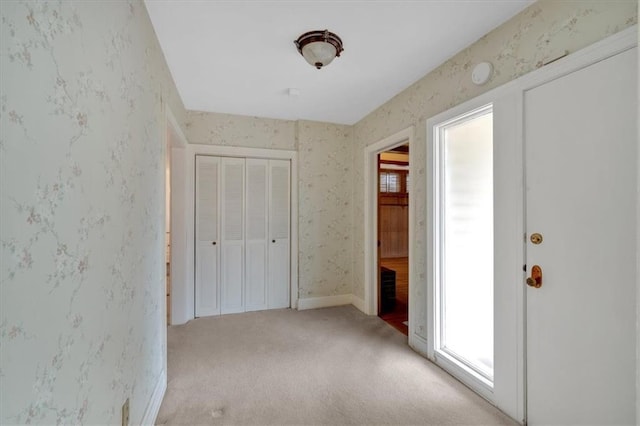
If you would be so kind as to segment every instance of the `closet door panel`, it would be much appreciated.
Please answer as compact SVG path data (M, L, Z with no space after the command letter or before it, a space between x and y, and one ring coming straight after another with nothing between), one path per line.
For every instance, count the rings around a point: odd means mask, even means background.
M244 159L230 158L221 158L222 177L221 181L222 195L221 210L222 214L221 229L221 310L222 314L240 312L244 311L244 220Z
M289 278L290 250L290 162L286 160L269 160L269 248L268 256L269 260L268 269L268 308L272 309L289 307L290 303Z
M195 317L220 314L219 293L219 247L218 243L219 197L219 159L215 157L201 156L196 156L196 186L195 190L196 206L195 230L196 240L195 291Z
M246 293L245 306L245 311L262 310L267 308L267 231L268 227L267 212L267 202L268 160L254 159L246 159L246 200L245 205L246 239L245 286Z

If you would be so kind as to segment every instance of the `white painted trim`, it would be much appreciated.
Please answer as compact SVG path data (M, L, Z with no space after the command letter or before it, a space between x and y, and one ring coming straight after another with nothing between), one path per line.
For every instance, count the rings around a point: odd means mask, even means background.
M298 304L299 290L298 249L299 239L298 241L299 218L298 189L299 180L298 179L298 161L297 152L291 150L290 155L291 155L290 176L291 180L290 187L290 226L291 228L290 243L291 256L290 261L290 305L291 309L298 309Z
M291 161L290 175L291 179L291 197L290 214L292 219L290 223L291 228L290 243L290 307L295 310L298 306L298 169L297 152L290 150L277 150L253 148L195 144L188 144L187 149L187 202L185 206L185 212L187 220L187 253L189 276L187 282L187 287L192 307L190 319L194 319L194 268L195 250L194 241L195 183L195 155L207 155L223 157L250 158L279 159Z
M637 153L637 181L636 204L637 226L636 265L636 286L637 290L636 295L636 425L640 426L640 126L638 126ZM640 55L638 55L638 81L640 82ZM640 28L637 32L637 42L640 46ZM640 84L638 86L638 105L640 105ZM638 2L638 12L640 15L640 2Z
M408 338L409 346L416 352L426 358L428 358L428 344L426 339L419 335L415 333L411 333Z
M142 419L139 425L155 425L156 420L167 388L167 378L166 369L161 372L161 373L155 386L153 392L147 405Z
M297 156L297 152L292 150L283 150L241 147L212 145L194 144L190 144L189 147L194 153L194 155L206 155L226 157L249 158L278 159L291 159Z
M411 147L414 142L414 127L410 126L392 135L366 147L364 151L364 180L365 186L364 207L365 225L364 234L365 277L364 281L365 291L365 308L364 312L370 315L377 315L378 296L377 291L377 242L378 238L377 231L377 153L384 151L408 142ZM415 271L413 266L414 260L412 255L415 251L415 240L414 236L415 222L415 204L409 201L409 283L415 282ZM409 149L409 163L410 177L413 173L415 160L414 150ZM411 295L409 301L409 332L415 328L412 320Z
M186 171L187 167L185 154L188 142L171 109L167 106L165 113L166 121L166 136L168 140L164 147L171 147L171 153L165 152L165 156L169 156L171 175L171 238L170 270L171 276L171 324L182 324L193 318L193 307L187 302L189 296L188 287L190 267L186 242L186 234L187 218L184 214L184 209L176 206L184 206L187 199Z
M453 357L448 357L445 353L437 351L436 353L434 362L446 371L489 402L495 406L493 389L488 385L479 380L479 375L477 376L467 369L462 367Z
M365 301L361 298L355 295L352 295L352 299L351 304L359 310L364 313L366 313L366 306Z
M166 118L172 129L175 133L176 138L172 138L171 143L172 141L172 148L178 148L176 147L184 148L188 145L188 141L181 128L178 122L169 106L167 106L166 111Z
M298 310L303 310L339 306L352 304L352 294L345 294L343 295L339 295L319 297L308 298L300 299L298 301Z

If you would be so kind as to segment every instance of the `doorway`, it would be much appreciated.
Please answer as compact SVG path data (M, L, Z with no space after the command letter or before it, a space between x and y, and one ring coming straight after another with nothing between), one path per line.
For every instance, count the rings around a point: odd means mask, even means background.
M409 144L407 143L378 154L378 225L378 242L377 246L378 270L378 316L386 322L404 334L408 336L409 277L408 273L409 261L409 188L410 183L409 164Z
M634 29L608 38L577 53L426 120L429 176L428 221L429 262L433 265L427 281L430 313L428 357L515 419L525 424L632 424L635 418L634 351L636 269L634 263L637 216L636 201L637 166L636 35ZM462 331L478 327L477 307L454 306L455 288L448 286L454 278L464 288L462 301L483 302L474 292L486 281L494 287L485 289L485 296L492 292L493 324L486 328L493 333L492 362L487 364L473 335L455 334L458 319L467 322ZM475 177L475 164L455 161L471 154L482 141L477 132L462 151L456 154L456 133L490 115L492 119L486 152L493 165L486 164L486 178ZM471 233L491 228L491 235L471 237L472 241L456 245L455 237L466 227L450 228L463 218L471 227ZM464 260L448 265L459 249L473 249L474 262L483 254L491 254L480 267ZM486 198L493 219L482 226L468 221L483 209L472 205ZM456 204L456 191L465 178L471 180L462 203ZM491 180L492 197L484 197L481 183ZM487 243L486 253L475 244L479 242ZM463 215L456 207L473 210Z
M378 315L380 311L381 298L380 289L380 271L381 261L379 257L380 253L378 245L380 230L378 225L379 209L378 203L380 184L380 154L394 149L405 150L403 166L407 175L412 176L415 152L409 148L397 148L403 146L411 147L414 141L414 127L409 127L366 147L364 154L365 169L364 182L365 187L364 214L365 288L363 311L369 315ZM406 277L406 293L407 319L400 320L399 324L406 328L404 332L408 335L408 344L414 348L419 346L418 336L415 332L415 317L416 311L411 306L414 296L410 294L415 290L412 286L415 281L414 255L415 251L415 204L409 202L408 193L406 197L404 210L407 217L407 229L406 256L406 261L398 265L391 255L387 260L393 263L385 267L396 272L394 279ZM411 189L411 177L408 186L405 181L405 188ZM392 170L392 164L388 163L386 170ZM400 292L396 290L396 294L404 297Z

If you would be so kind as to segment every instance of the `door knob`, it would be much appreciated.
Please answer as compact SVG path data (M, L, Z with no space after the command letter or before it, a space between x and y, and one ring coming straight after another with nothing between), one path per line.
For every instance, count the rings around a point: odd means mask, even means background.
M213 243L212 241L212 245L216 245L216 244L215 240Z
M276 242L275 238L273 241L272 239L272 243L275 243Z
M540 266L536 265L535 264L532 268L531 272L531 276L526 279L526 281L527 285L536 288L540 288L542 285L542 271Z
M541 244L543 240L543 236L539 233L534 233L530 235L530 240L533 244L537 245Z

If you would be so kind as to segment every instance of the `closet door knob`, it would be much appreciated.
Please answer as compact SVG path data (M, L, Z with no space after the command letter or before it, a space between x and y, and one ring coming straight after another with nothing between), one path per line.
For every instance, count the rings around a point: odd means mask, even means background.
M216 245L216 244L215 240L213 243L212 241L212 245Z
M275 238L273 241L272 239L272 243L275 243L276 242Z

